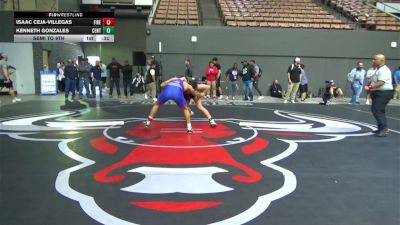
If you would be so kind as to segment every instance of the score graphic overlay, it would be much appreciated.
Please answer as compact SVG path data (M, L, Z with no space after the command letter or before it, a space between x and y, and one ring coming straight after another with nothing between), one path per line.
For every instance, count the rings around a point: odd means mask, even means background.
M14 42L114 42L114 29L115 21L113 12L14 12L14 24L15 28L14 33Z

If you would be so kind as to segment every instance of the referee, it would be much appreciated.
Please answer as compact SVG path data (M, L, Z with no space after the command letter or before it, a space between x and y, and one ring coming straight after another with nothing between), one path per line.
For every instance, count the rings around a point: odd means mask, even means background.
M393 97L392 75L390 70L385 64L385 55L379 54L374 57L373 62L373 66L377 68L376 72L371 78L371 82L366 86L364 90L371 91L371 98L372 100L371 111L377 122L378 129L374 132L376 137L383 137L387 136L388 132L387 121L385 113L386 106Z

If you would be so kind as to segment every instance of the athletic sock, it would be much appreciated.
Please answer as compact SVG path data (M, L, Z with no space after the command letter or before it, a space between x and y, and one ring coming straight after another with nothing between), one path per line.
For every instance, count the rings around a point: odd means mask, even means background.
M187 129L188 133L192 133L193 131L191 123L187 123Z

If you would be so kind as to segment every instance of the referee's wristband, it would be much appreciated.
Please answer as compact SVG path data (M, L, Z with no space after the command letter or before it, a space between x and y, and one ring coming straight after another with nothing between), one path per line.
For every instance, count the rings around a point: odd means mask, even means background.
M374 88L372 85L368 85L368 89L371 90Z

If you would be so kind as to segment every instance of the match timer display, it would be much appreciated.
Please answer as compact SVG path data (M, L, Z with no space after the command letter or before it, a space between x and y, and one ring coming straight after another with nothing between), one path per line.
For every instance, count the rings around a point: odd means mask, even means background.
M15 29L14 36L14 42L114 42L115 22L114 13L110 12L14 12L14 25Z

